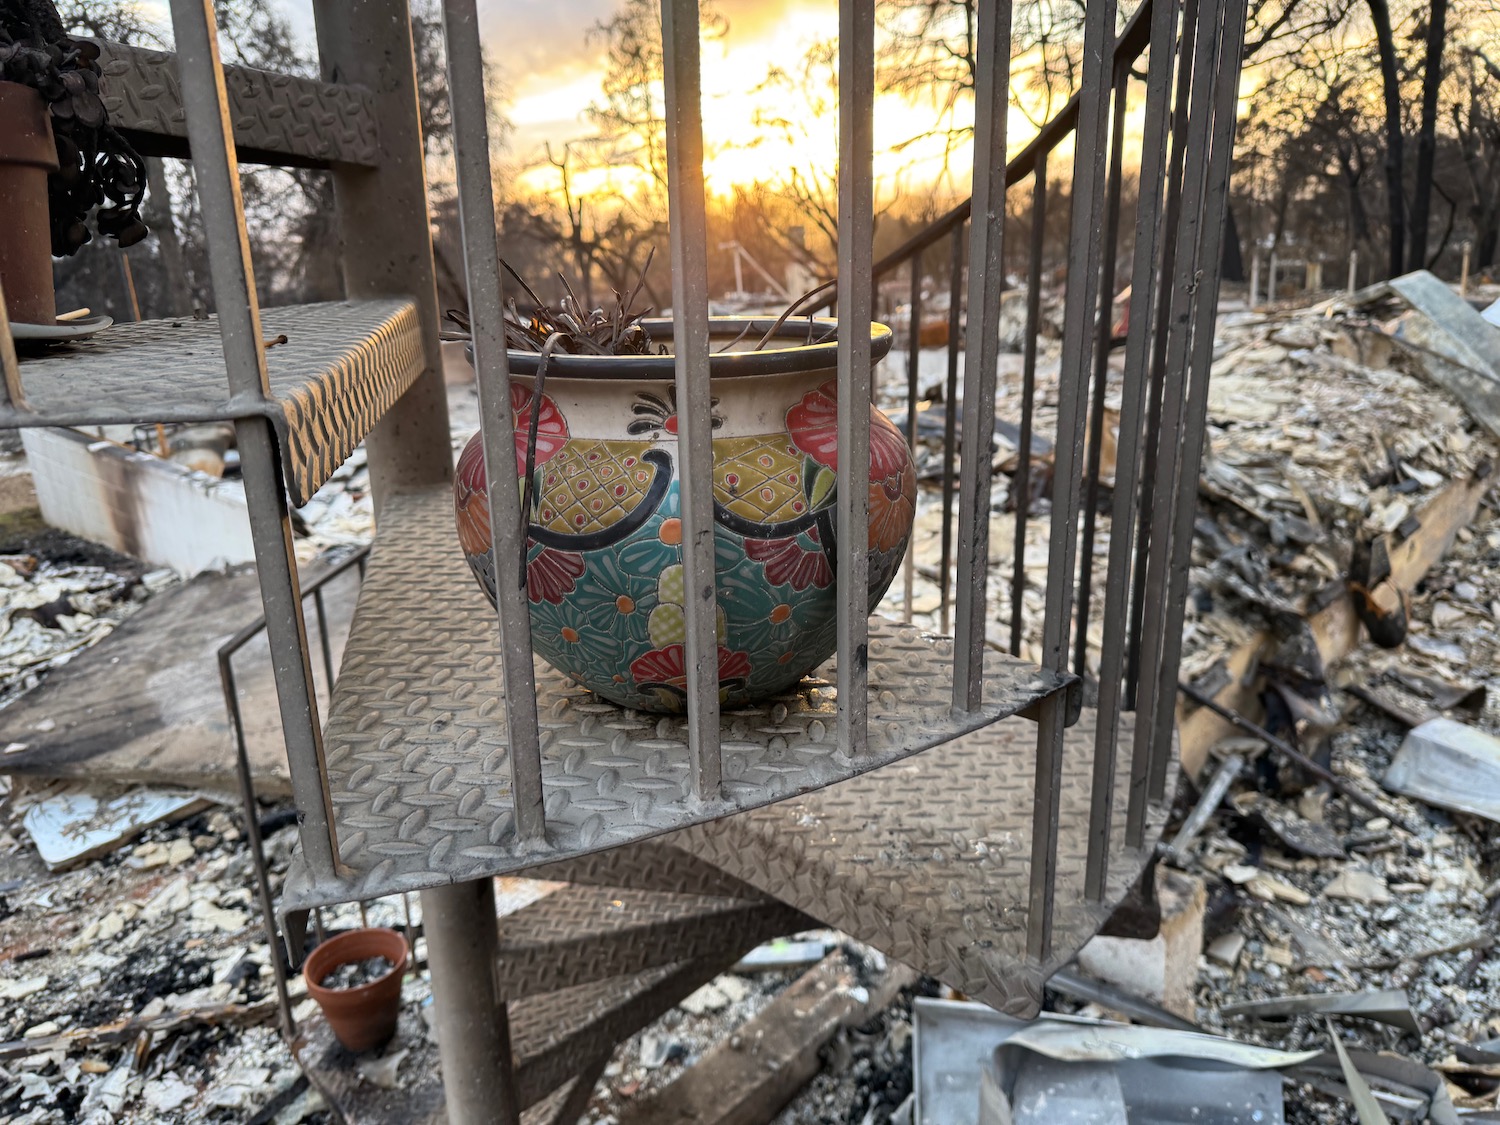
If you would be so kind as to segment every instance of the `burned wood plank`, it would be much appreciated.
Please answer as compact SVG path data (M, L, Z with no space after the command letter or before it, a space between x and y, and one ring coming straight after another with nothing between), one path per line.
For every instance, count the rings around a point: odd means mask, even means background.
M1482 499L1494 481L1487 467L1470 479L1454 481L1417 514L1421 525L1415 534L1389 549L1392 584L1408 593L1450 549L1459 529L1473 522ZM1255 721L1263 716L1255 667L1271 640L1269 633L1259 633L1228 656L1230 683L1213 697L1216 704ZM1331 667L1355 649L1360 641L1360 623L1351 598L1339 598L1312 616L1308 623L1325 667ZM1194 778L1202 772L1211 745L1235 733L1234 725L1205 706L1190 711L1179 702L1178 725L1182 767Z
M623 1118L625 1125L688 1123L695 1125L756 1125L769 1120L822 1068L818 1050L843 1027L857 1025L885 1008L901 989L916 981L916 972L901 964L892 964L879 983L867 991L859 987L856 972L840 949L824 958L736 1033L722 1041L672 1084L634 1105Z

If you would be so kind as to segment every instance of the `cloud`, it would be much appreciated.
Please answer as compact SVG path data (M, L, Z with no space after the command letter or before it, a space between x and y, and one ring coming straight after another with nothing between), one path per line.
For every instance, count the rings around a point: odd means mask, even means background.
M616 8L615 0L481 0L479 7L481 34L487 50L512 86L557 74L574 75L581 66L597 67L602 54L602 44L588 41L588 33L598 21L608 19Z
M830 34L836 31L837 0L714 0L714 7L729 20L731 42L743 42L777 38L788 24L803 24L811 14L827 15Z

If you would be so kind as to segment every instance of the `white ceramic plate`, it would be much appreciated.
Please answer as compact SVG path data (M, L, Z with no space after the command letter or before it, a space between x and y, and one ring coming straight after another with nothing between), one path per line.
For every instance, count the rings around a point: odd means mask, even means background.
M13 339L19 342L69 342L87 338L113 325L112 317L101 314L76 320L48 325L14 323L10 325Z

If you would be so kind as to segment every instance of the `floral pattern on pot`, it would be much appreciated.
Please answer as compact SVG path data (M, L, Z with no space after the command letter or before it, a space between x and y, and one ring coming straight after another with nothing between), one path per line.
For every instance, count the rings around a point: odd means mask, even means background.
M684 711L686 687L684 588L675 405L671 384L616 386L605 380L574 380L561 391L552 379L540 401L525 558L534 650L549 663L587 688L621 705L659 713ZM713 496L717 598L716 619L721 703L733 707L786 691L831 656L836 646L837 400L826 370L798 379L771 380L786 397L770 410L751 379L732 380L714 407L715 431L734 428L737 408L743 406L754 430L767 416L783 424L769 433L735 432L714 438ZM916 479L904 436L872 406L869 490L869 608L883 596L903 558L914 516ZM476 434L460 457L454 485L459 543L482 586L493 602L494 582L482 446ZM519 474L524 478L533 399L531 388L517 380L511 398ZM609 415L617 424L585 421L578 399L615 395Z

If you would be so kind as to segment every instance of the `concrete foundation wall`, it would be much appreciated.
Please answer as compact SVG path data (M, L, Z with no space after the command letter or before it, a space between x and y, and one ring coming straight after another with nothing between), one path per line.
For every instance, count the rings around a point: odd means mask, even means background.
M223 481L69 428L24 429L23 440L43 518L51 525L157 565L173 568L188 577L201 571L254 560L244 491L238 481Z

